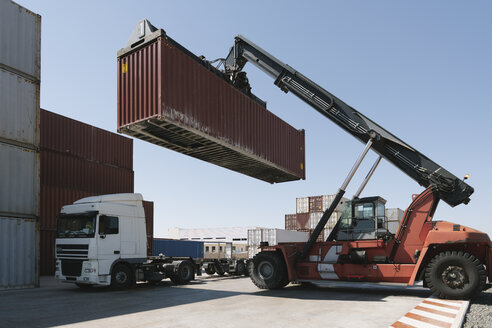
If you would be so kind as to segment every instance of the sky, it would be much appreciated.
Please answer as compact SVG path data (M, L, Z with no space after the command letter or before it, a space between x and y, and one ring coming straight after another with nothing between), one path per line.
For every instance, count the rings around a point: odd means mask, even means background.
M489 220L492 190L492 175L490 171L492 160L492 104L490 98L492 91L492 2L486 1L144 1L53 1L17 0L18 3L42 16L41 75L41 107L116 133L116 52L124 46L138 21L145 18L194 53L212 59L226 56L237 34L243 35L314 81L459 177L470 174L469 184L476 189L469 204L452 207L441 201L434 218L464 225L492 234ZM284 228L284 214L295 213L296 197L336 193L363 147L361 143L291 94L285 94L273 84L273 80L250 64L246 69L254 94L268 102L268 109L296 128L306 130L306 180L273 185L136 139L134 143L135 192L142 193L145 199L154 201L154 237L166 237L169 227L196 228L242 226ZM407 208L413 195L424 189L384 159L361 196L379 195L387 200L387 207ZM346 197L353 195L377 156L371 152L348 187Z

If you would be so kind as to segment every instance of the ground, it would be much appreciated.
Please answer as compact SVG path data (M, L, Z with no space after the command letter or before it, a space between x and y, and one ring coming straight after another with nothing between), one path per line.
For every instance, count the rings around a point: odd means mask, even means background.
M166 280L157 285L141 283L135 288L123 291L112 291L107 288L94 288L90 290L82 290L71 284L60 283L49 277L42 277L40 289L10 290L0 292L0 327L44 327L59 326L82 327L241 327L329 327L387 327L397 320L425 298L430 296L429 291L420 287L414 288L356 285L344 284L336 286L326 283L320 286L290 285L284 289L273 291L258 290L251 282L249 278L209 276L205 274L188 285L176 286ZM481 327L476 325L469 327Z

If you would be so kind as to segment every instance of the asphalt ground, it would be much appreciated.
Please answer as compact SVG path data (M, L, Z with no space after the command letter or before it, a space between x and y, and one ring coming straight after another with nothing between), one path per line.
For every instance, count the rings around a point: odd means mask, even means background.
M382 286L367 284L340 284L322 283L318 285L290 285L280 290L260 290L246 277L226 277L210 276L206 274L187 285L177 286L166 280L156 285L140 283L134 288L122 291L114 291L104 287L82 290L71 284L59 283L51 277L41 277L41 288L0 291L0 327L53 327L57 326L80 327L236 327L334 327L388 327L415 306L430 295L429 291L420 287Z

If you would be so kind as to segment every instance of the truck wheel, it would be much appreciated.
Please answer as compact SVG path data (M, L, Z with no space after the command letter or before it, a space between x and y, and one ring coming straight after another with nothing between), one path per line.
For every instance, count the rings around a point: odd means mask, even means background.
M469 299L475 296L482 291L486 283L486 272L482 263L474 256L466 252L456 251L448 251L437 254L427 266L425 270L425 279L428 286L436 296L449 299Z
M93 287L93 285L92 284L76 283L75 284L76 286L82 289L89 289Z
M193 264L189 261L183 261L178 265L175 276L170 277L173 282L173 283L181 285L182 284L186 284L190 282L190 281L194 279L194 268Z
M208 275L212 275L216 272L215 271L214 267L209 265L205 270L205 271Z
M113 269L111 277L111 288L115 290L125 289L129 287L133 284L133 278L132 273L130 269L127 265L121 264L117 264Z
M245 263L241 260L237 262L235 272L236 275L241 275L245 274L246 268Z
M249 265L249 275L252 281L258 288L265 289L278 289L284 287L289 283L287 273L286 265L281 255L275 252L267 251L269 252L261 252L256 255L253 260L253 265Z
M224 276L225 274L225 272L223 268L221 263L215 263L215 265L214 265L216 273L220 276Z

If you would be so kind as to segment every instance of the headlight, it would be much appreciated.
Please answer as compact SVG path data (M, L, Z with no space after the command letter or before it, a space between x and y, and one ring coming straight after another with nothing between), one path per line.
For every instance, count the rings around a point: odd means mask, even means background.
M86 268L85 270L84 268L84 273L91 273L96 272L96 269L94 268Z

